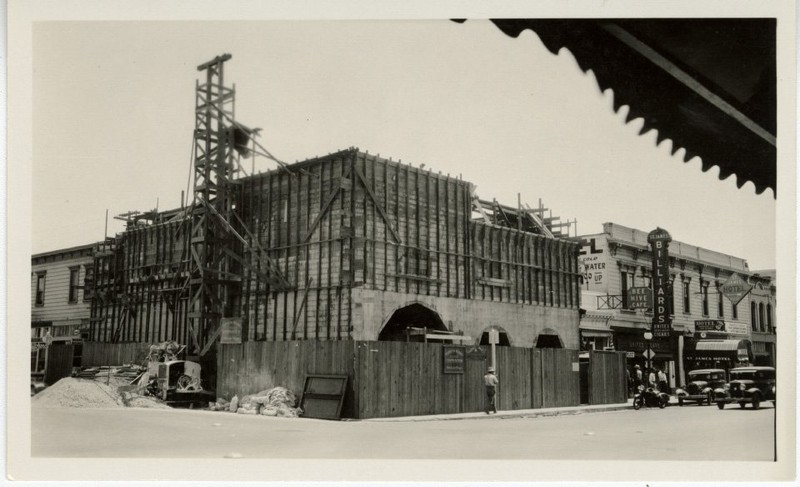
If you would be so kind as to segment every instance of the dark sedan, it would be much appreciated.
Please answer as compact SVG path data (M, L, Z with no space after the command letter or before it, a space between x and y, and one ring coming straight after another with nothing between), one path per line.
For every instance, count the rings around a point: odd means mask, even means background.
M730 382L723 387L714 390L714 399L720 409L724 408L726 404L736 402L743 409L749 402L754 409L758 409L762 401L770 400L775 404L776 394L775 369L771 367L754 366L734 368L730 372Z
M726 383L726 374L724 369L700 369L688 372L688 383L683 387L676 389L675 393L679 405L682 407L685 401L695 401L699 404L705 403L710 406L714 401L714 390L718 388L723 388Z

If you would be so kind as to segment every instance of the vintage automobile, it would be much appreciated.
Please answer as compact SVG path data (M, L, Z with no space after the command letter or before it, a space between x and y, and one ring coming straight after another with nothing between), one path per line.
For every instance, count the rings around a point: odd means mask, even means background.
M724 409L726 404L736 402L743 409L747 403L751 403L754 409L758 409L762 401L769 400L775 404L776 392L775 369L771 367L759 366L736 367L730 371L730 382L723 387L714 390L714 399L719 409Z
M677 398L679 406L683 406L685 401L694 401L701 405L704 403L710 406L714 401L714 389L721 388L727 383L725 370L721 369L699 369L688 372L688 382L685 386L676 389L675 394Z

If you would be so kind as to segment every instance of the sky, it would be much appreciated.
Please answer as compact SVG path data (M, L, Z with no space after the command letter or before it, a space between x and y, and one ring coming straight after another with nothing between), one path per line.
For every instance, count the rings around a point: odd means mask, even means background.
M177 208L190 172L196 66L226 52L234 56L225 66L225 78L236 85L236 119L245 125L262 128L260 143L281 160L292 162L352 147L463 178L477 185L479 196L515 206L518 194L532 207L541 202L564 220L577 219L577 234L601 233L604 221L648 231L661 226L676 240L747 259L752 270L775 267L775 202L771 189L757 196L751 183L737 189L734 176L720 182L716 166L703 174L697 157L684 164L682 149L672 156L670 139L657 146L655 130L640 137L641 119L625 124L626 107L614 114L610 89L601 94L591 73L583 74L568 51L553 56L530 30L512 40L487 21L383 21L121 22L40 22L33 27L33 160L32 251L36 253L103 240L108 209L108 235L122 231L124 225L111 217L132 210ZM262 158L255 161L256 172L274 169L276 163Z

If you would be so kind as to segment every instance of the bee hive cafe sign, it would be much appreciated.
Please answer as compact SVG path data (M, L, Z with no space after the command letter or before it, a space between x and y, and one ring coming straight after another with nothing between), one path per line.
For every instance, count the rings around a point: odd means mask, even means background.
M666 338L670 336L672 327L669 304L670 294L670 281L668 247L671 240L670 234L665 229L657 228L648 234L647 240L652 250L652 268L653 312L652 331L654 338Z

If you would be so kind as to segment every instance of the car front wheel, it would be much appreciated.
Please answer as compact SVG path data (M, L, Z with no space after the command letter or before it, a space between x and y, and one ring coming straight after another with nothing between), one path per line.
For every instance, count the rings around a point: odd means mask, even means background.
M681 408L684 404L684 402L683 398L678 398L678 403Z
M752 400L752 405L753 409L759 409L760 405L760 397L757 395L755 395Z
M723 402L717 402L718 409L723 410L725 406L725 403Z
M742 401L739 401L738 403L740 407L740 408L744 408L746 406L746 402Z
M710 406L712 405L713 401L713 394L709 392L707 395L707 405Z

